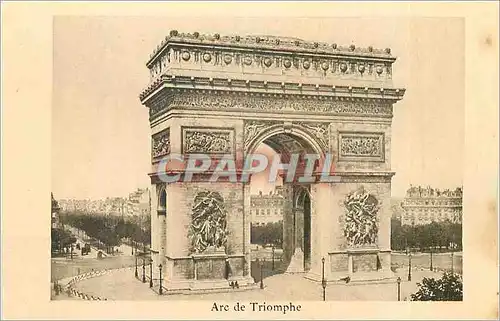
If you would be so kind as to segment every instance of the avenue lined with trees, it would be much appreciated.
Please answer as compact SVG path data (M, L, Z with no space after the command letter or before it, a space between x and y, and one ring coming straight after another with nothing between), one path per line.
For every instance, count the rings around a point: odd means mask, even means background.
M253 244L264 245L271 244L278 248L282 248L283 234L283 224L282 220L277 222L272 222L265 225L253 225L251 228L251 243Z
M138 218L133 218L125 219L121 217L99 214L94 214L90 215L85 213L76 211L77 212L69 212L61 213L60 218L62 225L66 224L75 228L85 233L90 239L94 240L93 245L100 249L104 250L108 253L112 253L114 247L119 246L125 240L129 240L133 242L142 244L143 246L150 243L151 236L150 217L146 218L145 222L141 222Z
M432 222L431 224L419 225L402 225L400 220L396 218L392 218L391 223L391 246L392 250L403 251L408 248L416 250L420 252L446 252L452 250L457 251L461 251L462 247L462 224L453 223L449 221L439 222Z

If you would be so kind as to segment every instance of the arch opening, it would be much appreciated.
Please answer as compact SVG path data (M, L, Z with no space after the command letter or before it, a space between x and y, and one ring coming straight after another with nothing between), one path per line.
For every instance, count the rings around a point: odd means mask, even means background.
M254 146L250 146L249 151L265 155L268 159L268 166L263 172L252 175L250 182L250 217L251 235L250 240L252 252L252 275L257 282L260 280L260 268L261 260L265 259L263 269L263 278L280 273L284 273L291 270L305 273L310 269L311 261L311 203L310 184L306 183L288 182L283 179L284 173L272 173L271 167L274 159L278 157L282 164L287 164L292 154L322 153L321 149L310 142L311 138L307 139L295 133L275 132L271 129L271 134L262 135Z
M158 204L157 211L159 215L166 213L167 201L167 196L165 188L163 186L159 192Z

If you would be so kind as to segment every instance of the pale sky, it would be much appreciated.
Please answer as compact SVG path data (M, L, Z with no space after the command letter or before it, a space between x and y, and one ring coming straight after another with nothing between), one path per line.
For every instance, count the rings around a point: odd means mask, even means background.
M353 43L360 47L390 48L398 59L393 66L393 78L395 86L407 88L406 96L395 105L392 129L392 170L397 172L392 181L392 196L404 196L409 184L430 185L439 188L453 188L462 184L464 136L464 21L459 18L420 18L416 19L398 18L340 18L336 19L288 18L271 19L257 18L222 19L153 17L60 17L54 20L54 80L52 124L52 190L56 198L100 198L110 196L125 196L136 188L149 186L150 156L150 131L147 108L141 105L138 95L148 83L149 75L145 63L152 51L170 31L230 34L265 34L295 37L307 40L349 45Z

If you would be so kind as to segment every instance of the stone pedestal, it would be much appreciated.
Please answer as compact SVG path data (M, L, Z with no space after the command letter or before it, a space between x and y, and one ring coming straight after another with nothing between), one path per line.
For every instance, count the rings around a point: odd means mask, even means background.
M168 260L173 267L173 278L165 280L165 288L169 291L190 291L217 290L230 289L230 281L237 281L240 287L246 287L255 283L252 277L240 275L242 273L231 273L231 261L241 261L241 257L233 257L229 256L223 252L216 252L205 254L195 254L188 257L170 258Z
M381 254L380 249L367 247L368 248L355 248L346 250L347 256L347 275L352 283L379 282L388 281L392 281L394 276L391 270L383 267L381 259Z

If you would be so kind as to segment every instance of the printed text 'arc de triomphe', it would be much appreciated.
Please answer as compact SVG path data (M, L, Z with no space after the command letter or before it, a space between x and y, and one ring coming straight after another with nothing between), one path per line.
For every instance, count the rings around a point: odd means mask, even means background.
M152 133L152 166L150 175L152 192L152 250L155 267L162 263L166 289L190 289L227 287L228 280L237 280L241 287L252 283L250 257L250 189L248 183L224 181L208 182L209 175L198 175L190 182L163 183L158 177L158 165L161 159L170 153L186 154L203 153L213 155L232 154L238 162L263 142L278 151L294 152L301 151L322 154L334 154L336 182L318 182L307 185L285 184L284 231L284 256L289 272L300 273L313 280L321 280L322 258L325 258L325 275L328 282L347 277L365 282L391 278L390 239L391 155L391 127L394 103L402 99L405 90L394 88L392 82L392 65L396 59L388 49L346 47L291 38L267 36L232 36L187 34L171 31L146 62L150 72L150 83L140 96L141 102L149 108ZM217 236L209 239L202 233L208 219L217 221ZM306 192L310 199L310 210L306 216L299 203Z

